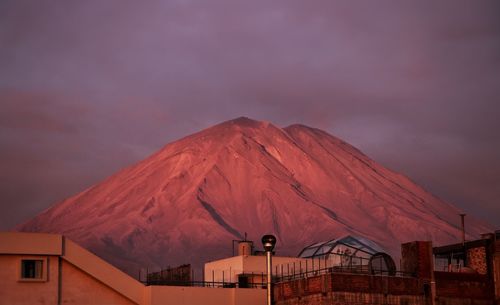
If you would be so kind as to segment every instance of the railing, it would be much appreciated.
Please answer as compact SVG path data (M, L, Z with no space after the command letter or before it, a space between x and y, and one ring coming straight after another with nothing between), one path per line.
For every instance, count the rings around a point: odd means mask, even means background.
M179 281L177 282L173 281L155 280L151 280L143 283L148 286L152 285L167 286L181 286L198 287L221 288L266 288L265 283L248 283L226 282L202 281Z
M415 274L400 271L388 270L378 266L373 266L369 267L370 259L362 257L352 256L341 254L330 254L327 256L316 258L308 258L301 261L274 266L273 278L274 278L276 282L280 282L332 273L341 273L362 274L390 276L407 277L414 277Z
M297 258L294 262L283 264L275 264L273 267L272 282L276 283L317 276L324 274L340 273L349 274L360 274L380 276L415 277L415 274L398 271L394 269L390 270L381 262L375 262L367 258L337 253L322 257L310 258ZM138 278L146 285L192 286L197 287L234 288L260 288L265 287L265 272L257 272L241 273L242 271L237 272L229 266L229 270L211 270L211 274L205 274L203 270L196 272L193 268L186 269L187 265L176 268L169 268L156 272L150 272L146 269L146 276L143 280L140 273ZM201 275L198 279L203 279L197 281L195 277L196 274Z
M373 270L370 273L367 266L361 266L367 268L351 268L346 266L340 267L332 267L313 270L300 272L293 274L279 276L273 277L273 283L285 282L305 278L317 276L325 274L343 273L350 274L358 274L373 275L382 276L405 277L415 277L415 275L411 273L399 271L394 272L390 272L386 270Z
M212 269L212 276L208 278L205 278L204 270L196 270L186 265L174 268L169 267L158 271L151 271L147 268L145 274L139 272L139 281L148 286L152 285L165 286L176 286L199 287L222 288L265 288L265 279L266 277L264 272L256 272L237 274L221 270L220 274L216 274ZM196 275L201 276L202 280L197 280ZM235 276L239 279L235 282ZM187 266L189 267L189 269L183 268Z

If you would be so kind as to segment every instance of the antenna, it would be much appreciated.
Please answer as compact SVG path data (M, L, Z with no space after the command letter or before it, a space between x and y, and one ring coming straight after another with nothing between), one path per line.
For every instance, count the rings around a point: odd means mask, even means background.
M465 223L464 219L466 215L467 214L462 213L460 214L461 220L462 237L462 245L465 245Z

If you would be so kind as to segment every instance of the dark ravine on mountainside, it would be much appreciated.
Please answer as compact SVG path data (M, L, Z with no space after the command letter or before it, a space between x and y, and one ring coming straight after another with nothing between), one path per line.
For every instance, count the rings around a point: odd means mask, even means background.
M138 268L193 263L198 266L205 261L231 255L231 240L241 238L246 231L250 239L257 240L265 233L274 233L278 238L277 252L282 255L297 255L301 248L314 242L349 234L364 236L381 244L394 255L398 256L400 243L415 240L433 240L436 244L457 242L460 237L458 209L427 192L404 176L391 171L378 164L350 145L323 131L301 125L294 125L281 129L269 123L239 118L212 127L169 144L148 158L115 174L104 181L50 208L27 222L16 227L20 231L62 233L130 274L136 275ZM467 221L467 232L471 238L493 229L489 225L469 217Z

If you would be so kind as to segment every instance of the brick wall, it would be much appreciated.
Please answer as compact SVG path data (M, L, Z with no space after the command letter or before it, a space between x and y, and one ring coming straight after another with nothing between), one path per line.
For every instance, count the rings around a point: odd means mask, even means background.
M439 298L453 297L454 298L478 300L494 299L494 295L493 284L486 275L449 272L435 272L436 286L436 296Z
M500 304L500 256L498 252L493 254L493 275L488 275L487 248L483 247L471 248L467 253L469 265L479 273L433 272L432 244L428 242L413 242L402 245L402 271L409 272L415 275L415 277L394 277L359 274L332 273L319 276L276 284L274 288L274 300L276 305L380 305L384 304L389 305L428 305L433 304L431 295L435 296L435 305L495 305ZM496 241L495 250L500 250L500 241Z
M275 284L274 289L274 305L364 305L368 304L375 305L394 305L398 304L407 305L426 305L431 304L430 296L424 295L424 286L428 281L416 278L411 278L347 274L324 274L324 275ZM492 283L487 275L443 272L435 272L436 284L436 305L495 305Z
M342 301L342 298L348 298L349 302L356 302L360 299L365 299L374 304L388 304L389 300L394 300L395 304L400 304L401 300L407 299L416 300L424 299L424 292L421 281L415 278L409 278L365 275L353 274L340 274L328 274L286 282L276 284L274 287L274 298L277 304L289 304L289 300L296 299L291 304L310 304L307 302L315 302L319 299L325 299L326 304L337 304L330 302Z
M402 271L410 273L420 278L427 279L431 279L432 277L433 266L432 247L432 243L424 241L413 241L415 242L406 243L401 245L402 255Z
M486 275L488 272L487 260L486 255L486 248L484 247L478 247L474 248L471 248L467 250L467 267L469 267L473 269L479 273L480 274Z
M394 296L381 294L367 293L339 292L330 292L323 294L316 294L307 296L291 298L286 300L282 300L275 302L275 305L368 305L366 304L375 305L426 305L426 299L422 296ZM489 305L488 303L483 305ZM480 305L484 304L476 304Z
M500 253L495 253L493 257L493 274L495 289L495 298L497 302L497 304L500 304Z

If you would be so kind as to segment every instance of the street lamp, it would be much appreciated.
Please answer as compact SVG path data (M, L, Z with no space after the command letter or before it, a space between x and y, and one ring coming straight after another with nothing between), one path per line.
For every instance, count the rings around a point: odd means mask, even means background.
M272 268L271 255L276 243L276 237L272 235L264 235L261 240L265 251L266 253L266 262L267 268L266 266L267 280L267 305L271 305L272 300L271 299L271 284Z

